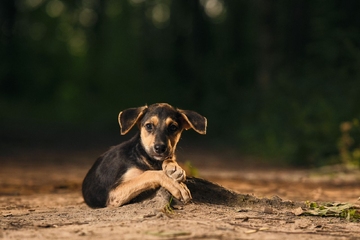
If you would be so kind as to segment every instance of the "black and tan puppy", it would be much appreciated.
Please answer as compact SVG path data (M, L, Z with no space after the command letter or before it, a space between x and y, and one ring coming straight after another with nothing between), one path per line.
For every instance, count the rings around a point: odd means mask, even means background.
M127 109L121 112L118 118L122 135L126 134L133 126L137 125L140 131L131 139L121 144L114 147L99 157L87 174L83 182L82 191L84 199L88 206L95 208L110 206L118 207L128 203L140 194L149 190L154 190L162 187L177 199L183 202L188 202L191 198L191 194L184 182L186 178L185 171L176 163L175 150L181 134L184 129L192 129L201 134L206 134L207 119L194 111L177 109L165 103L160 103L147 106Z

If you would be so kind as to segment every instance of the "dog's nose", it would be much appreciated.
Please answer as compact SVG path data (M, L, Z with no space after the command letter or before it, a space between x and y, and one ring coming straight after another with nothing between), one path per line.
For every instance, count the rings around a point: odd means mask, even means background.
M155 152L159 154L163 153L165 152L167 148L166 145L162 144L155 144L154 147Z

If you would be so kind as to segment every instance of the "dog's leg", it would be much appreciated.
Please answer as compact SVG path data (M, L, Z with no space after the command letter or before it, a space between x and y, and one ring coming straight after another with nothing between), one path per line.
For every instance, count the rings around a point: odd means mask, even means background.
M184 182L185 182L186 178L186 173L178 164L175 160L176 159L167 159L169 160L165 160L162 165L162 168L164 172L168 177L173 179L178 182L182 185L189 191L190 197L191 199L191 193L188 189ZM173 207L177 208L182 205L182 203L176 199L173 199L172 203Z
M141 193L147 190L154 189L162 187L169 191L175 198L180 200L183 202L187 202L191 199L191 195L189 190L183 183L179 183L173 179L169 178L163 171L146 171L138 176L128 181L122 183L114 189L109 192L109 198L108 196L107 206L111 206L118 207L127 203Z

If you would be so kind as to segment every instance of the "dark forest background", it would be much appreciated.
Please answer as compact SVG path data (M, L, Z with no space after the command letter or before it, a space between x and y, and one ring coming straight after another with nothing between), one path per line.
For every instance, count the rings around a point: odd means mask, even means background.
M15 144L26 134L31 140L42 134L56 138L59 134L71 140L73 135L89 132L118 134L117 113L123 109L158 102L166 102L183 109L195 110L208 118L208 135L197 141L209 141L213 144L228 145L240 152L259 156L292 165L316 166L344 161L358 162L360 152L357 144L358 120L360 113L360 1L356 0L250 0L107 0L1 0L0 7L0 123L2 150L11 142Z

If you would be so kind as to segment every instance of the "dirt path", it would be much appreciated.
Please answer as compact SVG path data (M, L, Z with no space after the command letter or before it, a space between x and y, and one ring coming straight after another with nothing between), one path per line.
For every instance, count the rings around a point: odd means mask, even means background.
M69 152L35 151L20 155L1 156L0 181L0 238L5 239L360 239L360 223L350 222L345 219L326 217L295 216L292 211L297 207L292 204L277 206L266 203L251 205L247 204L229 205L223 204L191 203L178 210L168 213L161 211L146 203L138 203L124 206L120 208L90 209L84 203L80 193L81 180L98 154L98 150L82 152ZM183 154L184 159L189 159L198 169L200 176L243 194L254 194L258 197L266 197L272 199L274 195L294 201L336 201L357 203L360 196L360 187L359 174L351 172L346 173L339 170L314 171L245 167L236 158L223 161L215 154L208 155L206 165L203 161L204 154L195 152L190 155Z

